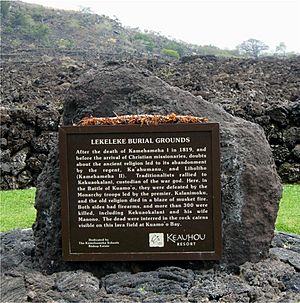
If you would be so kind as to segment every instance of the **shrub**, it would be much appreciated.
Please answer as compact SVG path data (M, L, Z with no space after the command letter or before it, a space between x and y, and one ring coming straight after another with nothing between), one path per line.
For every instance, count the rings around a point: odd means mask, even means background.
M161 53L166 56L178 59L180 58L180 56L178 52L178 51L171 49L165 49L165 48L161 50Z
M13 39L11 42L11 46L15 48L19 47L20 45L21 47L22 41L20 39L16 38L17 39Z
M36 38L41 41L45 41L44 42L48 41L48 35L50 31L48 25L41 23L36 23L30 31L31 35L35 38Z
M23 27L27 27L31 25L34 21L31 17L22 10L17 10L19 11L15 12L13 21L13 25Z
M151 36L145 33L136 33L134 37L135 40L137 40L141 41L144 46L145 46L147 50L152 51L154 49L155 45L154 41Z
M182 44L178 43L175 41L170 41L166 43L163 46L163 48L169 50L173 50L177 51L180 56L183 56L184 54L184 49Z
M36 21L43 21L44 17L45 17L46 11L44 7L39 5L37 6L32 8L31 10L31 14L32 18Z
M50 31L49 26L40 22L35 22L30 15L26 14L26 12L20 9L15 13L13 21L13 25L19 27L20 31L34 39L36 39L40 41L47 42L48 40L48 35Z
M59 48L69 49L73 47L74 45L74 41L67 39L61 39L56 42Z
M80 21L79 21L76 19L73 18L69 19L66 23L66 27L72 30L79 30L81 27Z
M4 20L6 18L9 12L10 6L10 1L1 1L0 4L0 8L1 16Z
M10 26L5 26L7 27L3 28L3 31L6 33L13 33L14 31L14 29Z

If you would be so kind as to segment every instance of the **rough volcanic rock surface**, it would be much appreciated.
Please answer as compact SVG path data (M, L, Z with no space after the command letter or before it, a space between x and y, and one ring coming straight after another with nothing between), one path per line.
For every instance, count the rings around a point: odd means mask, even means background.
M300 299L300 279L299 270L292 265L295 257L300 260L299 246L300 240L299 236L282 233L276 233L272 243L272 250L281 249L281 255L271 253L271 257L255 264L248 262L236 268L234 272L228 272L219 268L209 269L191 269L162 265L149 271L134 272L124 269L116 273L108 274L79 270L60 271L49 275L33 267L31 252L35 250L32 230L16 230L11 232L0 234L1 238L0 256L2 264L0 301L4 303L20 302L51 303L111 303L142 302L154 303L158 302L199 303L220 302L235 303L239 302L251 303L297 303ZM292 258L288 257L292 253L296 254Z
M32 229L17 229L12 232L1 233L0 260L1 266L1 271L4 272L9 271L17 267L19 271L26 270L26 271L33 266L31 258L34 252L34 242Z
M228 112L234 115L259 124L263 127L268 140L271 146L279 174L285 182L300 182L300 160L294 150L300 142L299 134L300 108L300 57L286 60L279 60L275 58L266 58L258 60L253 59L217 58L212 56L187 57L178 62L149 66L156 75L170 84L188 91L197 96L201 96L206 100L222 106Z
M31 186L35 186L38 177L47 159L51 146L57 144L57 132L61 117L62 100L71 82L79 76L79 71L85 66L69 58L56 59L48 56L37 57L35 61L17 61L12 62L9 60L2 65L1 72L3 79L1 87L1 115L0 119L1 127L1 144L3 168L0 181L0 189L6 189L27 188Z
M65 102L64 113L64 124L69 125L85 116L113 116L115 112L120 115L133 113L166 114L173 112L180 114L190 114L196 116L207 116L211 122L215 121L220 123L221 135L221 167L222 201L223 242L224 251L222 261L226 264L241 264L247 261L257 261L268 256L270 241L273 236L274 225L281 193L281 185L275 167L270 148L266 140L262 129L257 125L232 116L217 106L178 88L170 86L146 70L130 65L116 65L104 65L96 71L92 71L84 75L71 88ZM61 267L63 263L61 259L61 235L59 177L57 151L55 149L39 179L36 199L37 219L34 228L34 232L36 244L36 261L44 268L49 270Z
M259 124L263 127L268 140L271 146L276 165L283 182L300 182L299 138L295 135L300 132L300 101L299 97L300 77L300 58L287 59L269 58L252 59L220 58L212 56L201 56L184 58L176 63L169 63L151 60L146 62L140 59L124 56L123 60L134 62L151 70L159 77L170 84L184 89L213 103L219 104L229 113ZM116 57L111 55L99 54L86 50L56 50L46 49L24 49L17 52L2 54L1 71L2 81L0 90L2 107L0 111L7 114L11 121L7 123L1 118L1 134L0 143L2 151L3 177L0 181L1 189L23 188L34 186L48 155L47 145L45 141L50 131L57 133L59 120L64 99L72 82L77 80L83 73L92 68L96 69L104 61L122 60L120 56ZM11 169L12 157L24 147L30 147L26 160L26 167L15 176ZM16 112L25 119L21 124L16 117ZM34 145L27 144L30 137L34 138Z
M57 131L61 115L57 110L46 107L43 109L5 108L1 108L0 125L1 123L1 154L2 170L0 180L0 189L11 189L24 188L36 185L36 181L47 159L48 153L52 146L57 146Z

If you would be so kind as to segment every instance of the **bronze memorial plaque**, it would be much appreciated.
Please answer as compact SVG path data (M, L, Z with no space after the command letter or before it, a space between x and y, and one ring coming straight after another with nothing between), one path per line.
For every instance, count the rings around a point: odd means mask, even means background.
M102 126L71 126L61 127L59 132L62 209L62 230L63 256L66 261L161 260L198 260L205 259L216 260L221 258L221 221L220 186L219 126L215 123L195 124L126 125Z

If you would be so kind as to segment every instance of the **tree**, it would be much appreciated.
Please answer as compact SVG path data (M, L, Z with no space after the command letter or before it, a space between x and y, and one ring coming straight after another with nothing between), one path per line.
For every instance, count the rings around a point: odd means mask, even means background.
M238 48L240 52L245 54L249 56L257 58L261 53L263 50L267 50L269 47L263 42L259 40L253 39L248 39L240 44L239 46L238 44Z
M279 56L285 57L286 53L286 48L287 48L284 42L280 42L278 46L276 46L276 54Z
M88 15L92 14L92 9L90 7L80 6L80 12L84 14L88 14Z

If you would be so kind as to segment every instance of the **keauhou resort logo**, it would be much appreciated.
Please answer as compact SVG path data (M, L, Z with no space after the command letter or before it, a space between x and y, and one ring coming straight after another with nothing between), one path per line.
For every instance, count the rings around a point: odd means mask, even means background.
M164 247L164 233L149 233L149 247Z
M196 246L197 242L202 241L204 241L206 238L206 234L167 234L166 238L166 242L169 243L173 243L177 246L184 246L189 247L187 246L193 247L191 246Z

